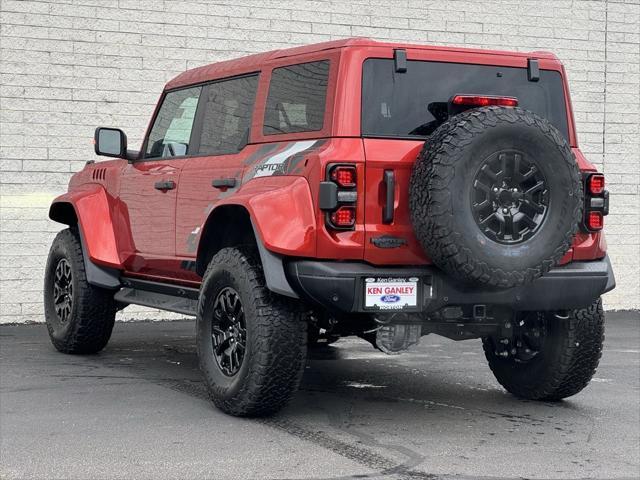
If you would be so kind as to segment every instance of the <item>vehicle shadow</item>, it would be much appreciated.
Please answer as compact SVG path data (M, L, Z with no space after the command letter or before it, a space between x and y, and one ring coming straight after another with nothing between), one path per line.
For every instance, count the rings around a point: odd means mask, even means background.
M428 335L419 346L402 355L387 356L359 339L341 339L336 344L310 349L301 387L288 406L276 415L266 418L224 420L247 426L256 422L309 444L311 448L322 449L348 459L372 473L365 478L441 478L433 472L474 472L482 465L472 478L491 478L493 472L506 472L505 468L516 453L528 461L519 464L521 476L531 476L537 472L548 472L557 478L573 476L594 466L582 453L581 445L590 444L592 448L604 449L597 427L603 414L598 398L610 384L596 383L579 395L563 402L534 402L521 400L508 394L497 384L486 363L479 340L456 342ZM195 343L195 326L193 321L117 324L111 342L100 354L87 356L70 356L57 354L46 338L46 330L42 325L28 328L32 335L11 337L5 355L10 359L19 352L32 364L46 365L52 373L62 369L60 377L90 377L86 385L142 382L181 393L182 399L175 408L197 411L205 417L222 415L210 401L199 369ZM546 466L546 452L552 451L565 452L564 475ZM503 452L492 461L486 461L487 452ZM3 333L10 336L13 327L7 327Z
M377 475L404 478L435 478L422 470L426 458L433 454L434 446L440 443L457 450L462 461L497 445L504 446L505 439L516 438L521 447L535 447L551 440L565 447L584 439L580 423L588 429L590 412L567 401L554 403L524 401L507 394L493 378L482 354L479 341L453 342L437 337L428 340L415 351L400 356L388 356L376 351L364 341L347 339L333 345L310 349L300 389L288 406L275 416L261 419L238 419L238 422L258 422L345 457L375 471ZM152 328L154 333L139 335L116 335L106 351L92 360L117 369L121 375L129 375L182 393L198 402L208 401L207 391L199 371L192 323L180 322Z

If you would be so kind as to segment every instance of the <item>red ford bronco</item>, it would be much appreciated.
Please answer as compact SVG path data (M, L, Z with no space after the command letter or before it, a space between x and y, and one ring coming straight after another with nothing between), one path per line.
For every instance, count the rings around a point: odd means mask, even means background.
M200 364L214 403L232 415L265 415L279 410L294 393L302 375L308 345L357 334L387 354L403 351L431 332L456 340L480 338L490 367L504 389L526 399L557 400L576 394L588 384L599 362L604 334L604 319L600 296L616 286L602 230L609 203L604 178L579 150L564 67L552 53L520 53L382 43L361 39L349 39L255 55L189 70L170 81L162 94L139 152L128 150L126 134L115 128L96 128L95 153L116 159L87 165L71 179L67 193L53 200L49 218L69 226L54 239L46 269L44 304L49 335L56 349L70 354L101 351L111 336L116 311L132 303L197 316L197 347Z

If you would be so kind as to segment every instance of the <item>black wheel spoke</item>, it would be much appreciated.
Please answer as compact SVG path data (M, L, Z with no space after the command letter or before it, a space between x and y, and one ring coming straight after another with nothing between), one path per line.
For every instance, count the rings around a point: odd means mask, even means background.
M490 201L487 199L486 199L482 201L483 202L473 204L473 209L476 210L480 210L488 208L490 205Z
M490 167L488 167L490 166L485 164L482 168L481 171L493 181L497 181L498 179L498 175L492 171Z
M488 185L478 180L477 179L474 183L474 187L477 189L479 189L487 193L488 195L491 191L491 187Z
M535 234L544 221L548 208L548 187L542 173L530 159L524 156L521 152L505 150L491 155L484 160L477 172L473 181L473 189L471 197L471 209L477 224L486 236L499 243L512 244L523 242Z
M501 233L505 236L510 236L513 238L516 234L517 236L517 232L514 227L513 217L509 216L511 215L507 215L503 217L502 227Z
M525 199L523 203L537 214L541 214L545 212L545 207L541 204L531 199Z
M528 198L534 193L541 190L544 186L544 182L540 181L539 181L532 187L526 191L525 192L525 197Z
M480 226L484 226L486 224L491 220L498 217L496 213L492 213L489 215L481 221L479 223Z
M530 168L525 174L521 175L522 182L523 181L529 180L536 172L536 170L535 166L531 166Z

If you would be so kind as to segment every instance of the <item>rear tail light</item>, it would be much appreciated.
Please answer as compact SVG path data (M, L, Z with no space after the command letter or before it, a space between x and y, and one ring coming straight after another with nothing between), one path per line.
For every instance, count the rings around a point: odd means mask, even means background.
M330 176L331 180L338 184L339 187L346 188L352 188L356 186L356 168L353 166L335 166L331 171Z
M589 229L595 231L603 229L603 213L596 211L592 211L588 213L587 225Z
M604 175L598 174L592 174L588 180L588 190L590 194L595 195L601 195L604 191L605 184L605 180Z
M596 232L602 230L604 223L604 216L608 215L609 207L609 193L605 188L605 179L604 175L597 173L587 173L584 178L584 197L585 201L584 206L584 214L583 229L589 232Z
M357 208L356 207L358 195L357 190L357 170L355 165L351 164L330 164L327 168L326 181L321 182L319 192L318 204L321 210L325 211L325 216L327 228L335 230L352 230L355 228Z
M330 217L333 225L340 228L346 228L353 227L355 224L356 209L355 206L342 206L332 213Z
M455 95L451 100L452 105L459 105L476 107L489 106L495 105L500 106L516 107L518 104L518 99L514 97L496 96L465 95Z

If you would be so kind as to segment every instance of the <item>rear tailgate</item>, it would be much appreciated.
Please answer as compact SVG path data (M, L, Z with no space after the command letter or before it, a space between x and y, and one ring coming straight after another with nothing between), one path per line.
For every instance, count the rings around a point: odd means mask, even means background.
M448 101L455 95L488 95L516 97L521 107L547 118L566 138L570 136L562 76L559 63L556 70L541 69L535 82L529 79L526 58L509 59L522 66L513 66L414 60L407 61L405 71L397 70L393 59L369 58L364 61L362 73L362 88L361 131L364 141L366 164L365 232L366 236L364 259L373 264L412 265L430 263L413 233L409 209L409 183L412 167L427 137L448 117ZM390 183L394 183L392 218L385 209Z
M424 143L422 140L401 140L364 138L366 160L365 227L365 243L364 260L373 264L413 265L426 263L426 258L421 247L413 233L409 209L409 181L412 167ZM393 209L391 221L383 219L387 195L393 195ZM385 179L385 172L392 176L394 186L390 189Z

